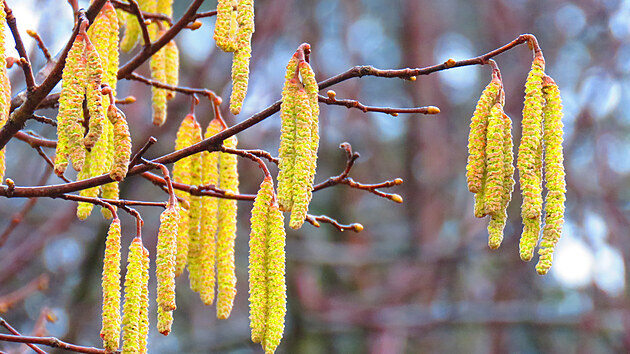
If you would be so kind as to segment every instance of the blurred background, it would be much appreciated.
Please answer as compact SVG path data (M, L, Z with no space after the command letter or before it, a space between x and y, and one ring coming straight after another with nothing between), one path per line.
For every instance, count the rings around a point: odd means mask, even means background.
M344 223L362 222L365 231L341 233L326 223L318 229L308 225L287 234L288 314L280 353L593 353L630 352L630 305L627 284L630 255L630 94L630 0L541 1L527 0L389 0L257 0L250 89L239 117L225 113L229 124L240 122L280 98L285 64L301 42L312 44L311 63L320 81L361 63L384 69L420 67L477 56L508 43L522 33L535 33L545 54L548 73L559 83L564 103L564 145L568 187L565 225L550 274L537 276L534 262L522 262L517 254L521 226L518 184L508 211L509 217L502 248L493 252L487 248L487 222L473 217L473 195L467 191L465 177L469 121L483 87L491 80L489 66L458 68L409 81L369 77L349 80L334 87L338 98L358 99L364 104L397 107L436 105L442 110L437 116L368 114L338 106L321 106L321 141L316 181L320 182L343 171L346 156L338 144L348 141L361 156L350 174L358 182L371 183L402 177L406 183L385 191L403 195L403 205L342 185L315 193L309 212L328 215ZM73 343L100 347L101 276L105 234L109 224L96 210L86 222L76 220L74 202L44 199L39 200L0 249L0 296L12 293L43 274L49 278L47 290L33 292L9 309L0 309L4 318L25 335L33 332L42 310L47 307L58 320L45 326L47 333ZM238 296L230 319L217 321L214 307L204 307L184 276L178 279L178 305L172 334L165 338L152 327L149 341L150 353L260 353L260 347L249 340L247 292L247 248L251 202L241 202L237 243ZM182 54L180 81L183 85L213 89L226 100L229 96L231 55L217 50L212 37L214 18L206 18L197 31L185 31L176 38ZM190 98L179 94L170 104L167 125L156 129L150 122L150 89L139 82L121 81L118 96L134 95L139 101L125 107L136 151L152 135L159 139L146 155L153 158L172 151L177 127L189 108ZM65 1L9 0L21 30L37 29L54 54L62 48L72 29L72 11ZM513 134L518 145L524 84L533 56L524 45L495 58L502 72L506 93L506 111L514 120ZM15 139L8 145L7 175L21 186L41 184L45 166L35 150ZM277 155L280 121L277 114L237 136L241 148L261 148ZM121 184L123 198L164 201L167 195L141 177L131 177ZM258 167L249 161L239 161L242 193L255 194L262 179ZM145 219L144 240L153 258L160 209L138 208ZM0 205L0 232L29 200L3 199ZM134 235L134 219L122 212L124 250ZM30 120L26 128L52 139L56 135L52 127ZM31 39L23 34L37 70L46 62ZM203 127L212 117L210 104L202 101L196 112ZM24 88L21 71L10 69L14 95ZM190 2L175 0L175 17L179 17ZM14 344L0 343L0 350L27 350ZM201 10L216 9L216 3L208 0ZM151 303L151 323L155 324L155 304ZM155 279L152 275L150 292L155 295ZM45 183L62 183L53 175ZM121 55L123 64L134 53ZM138 71L148 76L148 64ZM55 110L40 112L54 118Z

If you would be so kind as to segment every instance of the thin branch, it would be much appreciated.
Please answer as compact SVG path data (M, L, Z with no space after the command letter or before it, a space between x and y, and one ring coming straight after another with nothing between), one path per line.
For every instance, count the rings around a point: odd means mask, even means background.
M36 291L47 290L49 282L49 277L47 274L43 274L32 280L24 286L6 295L0 297L0 313L5 313L16 304L24 300Z
M234 149L223 146L220 150L225 153L234 154L242 157L247 158L257 163L262 170L265 176L271 178L271 175L266 165L262 159L249 152L245 150Z
M170 17L163 14L146 12L141 10L142 17L145 19L152 19L159 20L167 22L169 26L172 25L172 20ZM110 1L114 7L130 13L135 14L133 10L131 5L125 2L117 0L110 0Z
M15 41L15 47L20 57L21 65L24 73L27 90L28 92L32 92L36 87L35 79L34 76L29 59L19 32L16 19L12 11L8 6L7 2L4 0L4 7L6 14L6 20Z
M193 16L193 21L197 19L202 18L216 16L217 14L217 10L211 10L213 11L202 12L195 14L194 18Z
M21 336L21 334L7 322L4 318L0 317L0 325L1 325L14 335ZM34 351L39 354L45 354L47 353L34 345L30 343L26 343L26 345Z
M274 157L268 152L264 150L260 149L255 149L257 150L242 150L244 151L255 156L257 156L266 159L271 162L277 165L279 164L279 158Z
M39 122L50 125L56 128L57 124L56 120L43 116L35 114L33 114L31 118Z
M325 215L316 216L308 214L307 215L305 220L310 223L314 226L318 228L320 227L319 222L327 223L332 225L340 231L342 232L348 230L352 230L356 232L360 232L364 229L363 225L359 223L345 224L341 224L336 220L332 218Z
M58 196L53 198L58 198L71 201L83 202L90 203L101 206L106 207L112 210L113 206L123 207L130 206L153 206L165 208L167 203L163 202L137 201L138 200L113 199L99 198L68 194Z
M57 141L53 140L46 139L38 136L32 135L35 133L29 133L22 131L18 131L15 135L16 138L20 140L25 142L34 147L39 146L39 147L56 148Z
M167 84L162 82L147 78L134 72L125 79L138 81L146 84L155 87L178 92L190 95L194 95L197 94L205 96L212 100L218 96L214 92L208 89L198 88L192 88L181 86L176 86Z
M134 166L139 163L139 161L142 157L148 150L149 148L157 142L157 140L155 137L151 136L143 146L134 154L129 163L129 168L133 167Z
M192 195L201 196L209 196L227 199L244 200L253 201L256 195L226 193L226 191L209 186L195 186L173 181L172 184L174 189L184 191ZM161 187L166 185L166 181L159 176L149 172L143 172L142 177Z
M4 341L22 343L28 343L44 345L52 347L76 352L80 353L97 354L104 354L111 353L113 352L108 352L104 349L76 345L65 342L58 339L54 337L39 337L15 335L0 334L0 341ZM120 353L118 350L112 353Z
M176 200L177 200L174 191L168 168L164 165L162 164L158 164L147 160L143 158L141 158L143 163L151 165L155 167L158 167L162 172L164 180L166 183L169 196L168 205L169 206L173 206Z
M38 46L42 52L48 62L51 62L53 59L47 47L40 36L35 30L29 30L31 29L27 30L27 34L33 38L37 43Z
M321 95L318 95L319 102L322 102L331 105L338 105L347 107L348 109L352 108L356 108L364 112L377 112L384 113L396 116L400 113L409 113L432 114L436 114L440 113L440 109L435 106L431 106L408 108L394 108L386 107L368 106L361 103L357 100L345 99L337 99L333 97L325 97Z

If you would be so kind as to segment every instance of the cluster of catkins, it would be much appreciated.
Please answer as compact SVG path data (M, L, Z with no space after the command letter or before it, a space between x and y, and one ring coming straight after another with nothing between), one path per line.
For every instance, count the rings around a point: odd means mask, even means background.
M230 101L230 109L233 114L239 114L247 91L249 74L249 63L251 56L251 39L255 29L254 22L254 0L218 0L214 37L217 46L225 52L233 52L232 75L233 86Z
M546 190L544 227L539 248L539 261L535 268L539 274L546 274L551 267L553 252L562 232L566 188L562 144L563 139L562 108L559 90L554 81L544 73L545 62L541 52L537 51L526 81L522 125L522 135L518 153L519 182L523 200L521 212L524 226L520 241L520 258L526 261L530 261L540 237L543 202L542 192L543 170ZM504 94L498 69L494 69L492 82L486 87L478 103L470 125L469 146L469 156L467 168L468 189L475 194L475 217L492 216L488 228L490 248L498 248L503 238L503 231L507 217L506 210L514 184L513 178L514 174L511 129L511 120L503 111Z
M7 71L5 48L5 32L6 16L0 16L0 128L4 126L8 119L10 111L11 91L11 86ZM3 147L0 151L0 181L3 180L5 172L5 153L6 147ZM4 14L4 1L0 6L0 14Z
M178 74L179 70L179 51L175 41L172 40L151 57L150 66L152 79L160 83L177 86L179 78ZM152 86L152 96L153 124L160 126L165 123L167 115L167 101L175 98L175 91L165 89ZM121 13L121 21L125 26L125 32L120 44L120 49L126 52L132 50L141 38L141 28L136 15L129 13ZM138 4L141 10L150 13L160 13L172 18L172 0L139 0ZM168 23L164 21L155 21L148 25L149 38L154 41L162 36L168 28Z
M291 211L290 226L295 229L299 229L304 222L312 196L313 183L316 170L317 153L319 144L318 119L319 115L318 96L319 88L312 68L304 58L304 52L310 50L309 44L302 44L288 63L285 78L285 82L282 94L281 117L282 121L280 146L279 151L278 200L281 210L286 211Z
M75 170L79 171L77 179L81 180L107 173L116 182L80 191L81 196L95 197L100 196L109 199L118 199L118 182L124 179L127 173L131 147L131 141L125 115L110 101L115 95L118 66L118 20L113 6L107 1L87 32L84 30L87 23L83 22L68 54L62 76L62 88L59 100L59 112L57 118L57 129L58 139L55 162L55 172L59 175L63 175L70 161ZM81 220L87 218L92 211L93 203L80 203L76 213ZM103 214L107 217L111 217L109 210L104 207ZM83 109L84 102L87 110Z

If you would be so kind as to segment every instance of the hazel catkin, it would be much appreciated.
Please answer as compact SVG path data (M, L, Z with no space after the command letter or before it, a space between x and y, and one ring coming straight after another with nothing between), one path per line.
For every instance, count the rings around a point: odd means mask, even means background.
M217 286L218 290L217 299L217 316L220 320L228 318L231 311L236 293L236 280L234 258L234 244L236 236L236 226L237 207L236 200L223 198L219 201L218 212L217 253ZM219 158L220 174L220 188L232 194L238 194L238 188L239 184L236 155L225 153L221 153ZM224 146L233 149L237 147L237 138L233 136L224 141Z
M108 118L114 128L113 133L113 139L114 153L113 160L110 172L110 177L115 181L121 181L127 176L129 162L131 154L131 139L128 126L125 115L117 108L113 105L108 106Z
M7 71L6 64L5 35L5 26L6 20L4 17L0 22L0 98L0 128L4 126L8 119L10 111L11 92L11 86ZM6 165L5 161L6 157L5 158L6 147L3 147L0 151L0 181L4 180L5 171ZM4 13L4 1L0 6L0 13Z
M125 277L125 290L123 310L123 353L141 353L140 341L141 328L141 310L143 298L143 287L142 283L143 279L143 247L141 239L137 237L132 241L129 249L127 269Z
M201 196L189 195L188 224L188 235L189 239L188 258L188 266L190 285L191 289L196 292L200 292L203 272L201 265L202 245L200 229L202 207ZM202 154L195 154L188 157L189 161L189 184L194 186L201 185L202 161ZM190 145L200 142L202 139L202 131L198 122L194 120L191 128Z
M159 126L163 125L166 120L167 114L167 90L153 86L151 87L152 93L153 124ZM166 55L167 49L163 47L151 57L150 63L151 73L153 80L163 83L167 83L166 62ZM162 36L165 32L165 30L160 30L157 36Z
M110 225L105 245L105 254L103 263L102 284L103 295L102 318L102 327L100 335L103 340L103 345L106 350L113 351L119 347L119 342L121 327L120 300L121 299L120 284L120 268L121 256L120 251L121 235L120 220L114 217Z
M160 224L157 243L156 264L157 292L157 302L159 307L164 311L171 311L176 309L175 294L175 267L177 246L178 228L180 215L175 204L171 204L162 213L160 217Z
M546 184L545 185L547 192L545 202L545 223L539 250L539 259L536 269L539 274L546 274L551 266L555 247L562 233L562 228L564 221L564 206L566 189L565 174L563 163L563 151L562 144L563 140L562 105L558 87L550 77L545 76L543 82L543 94L546 104L543 110L544 116L544 129L543 138L545 149L544 163Z

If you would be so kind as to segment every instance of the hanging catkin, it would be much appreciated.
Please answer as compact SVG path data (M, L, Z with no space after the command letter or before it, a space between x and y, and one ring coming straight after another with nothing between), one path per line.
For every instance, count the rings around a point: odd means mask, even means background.
M103 302L102 311L102 328L100 334L103 341L103 345L106 350L111 351L118 350L121 327L120 300L121 296L120 281L120 268L121 256L120 252L121 244L121 233L120 220L114 217L109 229L106 241L102 277Z
M180 225L178 235L177 249L176 274L178 277L183 271L187 262L189 246L189 232L188 228L189 220L189 214L188 209L180 208ZM183 120L178 130L175 145L175 150L180 150L192 145L194 133L198 124L195 119L194 115L189 114ZM190 184L191 180L191 164L192 160L190 156L176 161L173 170L173 181L185 184ZM177 196L183 199L188 203L190 200L190 194L179 190L174 191Z
M223 198L219 201L218 212L217 253L217 281L218 285L217 306L217 317L220 319L225 319L229 317L233 305L236 292L236 280L234 258L234 244L236 236L236 223L237 207L236 200ZM219 158L220 174L220 188L233 195L238 194L238 187L239 185L236 155L225 153L221 153ZM237 145L237 138L233 136L224 141L224 147L235 149Z
M131 139L126 118L122 112L113 104L108 107L108 118L114 128L113 135L113 139L114 155L111 169L109 174L112 179L116 181L122 181L125 177L128 171L128 167L131 153Z
M151 87L152 93L153 125L162 126L166 120L167 114L167 90L153 86ZM153 80L163 83L167 83L166 64L166 48L163 47L151 57L150 63L151 73ZM161 29L158 33L158 37L164 34L165 30Z
M201 229L202 250L201 257L201 282L200 297L204 304L210 305L214 302L216 277L215 273L216 253L216 234L218 223L218 198L210 197L202 197ZM219 171L218 167L219 157L219 152L210 152L204 151L202 155L203 165L202 185L219 185ZM218 119L213 119L209 124L204 135L206 139L220 132L223 128L221 121Z
M215 22L214 38L218 47L226 52L234 52L237 48L235 35L237 23L236 21L237 15L235 8L238 4L237 0L218 0L217 7L216 24Z
M504 177L505 173L504 168L504 131L503 110L500 103L495 103L492 108L488 120L486 146L485 152L486 158L486 179L484 195L485 214L491 215L495 215L500 212L504 195Z
M562 144L563 140L562 105L558 87L550 77L545 76L543 82L543 93L546 103L544 110L544 132L543 136L545 148L544 166L547 192L545 202L545 224L539 251L539 261L536 267L538 274L546 274L551 267L554 249L561 235L564 221L564 207L566 188L565 175L563 163L563 151Z
M88 132L83 141L86 148L91 149L96 143L102 134L105 118L103 110L102 97L100 89L102 81L103 71L99 54L87 36L85 48L87 60L86 73L87 77L86 96L88 111L90 116Z
M148 310L149 304L148 284L149 280L149 271L150 259L148 250L142 246L142 268L141 287L141 299L139 315L140 321L138 333L139 335L139 353L143 354L147 354L147 345L149 326Z
M284 221L282 213L275 202L272 179L268 176L262 183L254 203L251 221L249 268L250 308L250 315L251 337L253 342L261 343L266 352L274 352L280 341L284 328L284 319L286 312L285 254L285 238Z
M7 72L6 63L5 40L5 28L6 16L2 16L0 20L0 129L4 126L8 119L10 111L11 87ZM5 161L6 146L0 150L0 181L4 180L5 170L6 166ZM0 6L0 14L4 13L4 1Z
M501 88L501 84L497 77L493 75L493 79L485 88L478 102L470 124L470 131L468 141L468 151L469 155L466 170L467 181L469 192L476 193L482 192L483 188L483 182L485 179L485 161L486 133L490 111L493 106L496 102L498 94ZM476 197L476 200L483 199Z
M62 176L68 166L68 157L72 160L73 167L78 171L82 169L85 157L85 149L83 145L84 128L82 124L83 118L83 113L82 104L85 92L86 80L86 59L84 54L85 44L85 38L83 33L78 33L68 54L62 75L62 88L59 100L59 111L57 119L58 125L57 129L58 139L55 162L55 173Z
M191 195L189 196L188 229L189 240L188 257L188 266L190 285L191 289L196 292L200 292L202 287L202 278L203 274L202 263L202 257L203 244L200 231L202 208L201 196ZM202 154L195 154L188 157L189 163L190 185L197 186L201 184L202 162ZM194 119L191 135L190 145L200 142L202 139L202 130L198 122Z
M520 184L523 201L521 213L524 226L519 245L521 259L528 261L532 258L540 233L540 222L542 207L541 178L542 156L542 120L544 101L542 93L542 79L544 75L544 59L538 55L534 60L525 85L525 98L522 122L522 134L517 163L519 171Z
M144 277L143 264L143 247L141 239L137 237L133 239L129 249L127 271L125 277L125 299L123 307L123 353L141 353L140 341L141 342L140 336L143 331L141 328L142 324L141 311L143 296L143 281Z
M121 46L121 50L126 52L132 50L136 45L141 36L141 28L136 15L128 13L126 17L126 30L120 45ZM138 3L140 10L149 13L156 13L158 2L157 0L139 0ZM150 33L155 31L155 27L153 23L147 27Z
M252 35L255 29L254 22L254 4L253 0L238 0L236 20L238 28L236 31L236 49L233 56L232 75L233 86L230 101L230 109L233 114L239 114L247 91L249 75L249 63L251 56L251 41Z
M175 294L175 278L176 242L178 235L179 215L176 204L171 204L162 213L160 217L160 226L158 235L156 261L157 293L157 302L159 307L165 311L171 311L176 309Z
M317 93L319 89L312 70L309 64L298 59L298 52L296 52L287 67L283 92L283 102L281 107L282 129L279 153L278 200L281 209L285 211L291 211L290 227L298 230L303 224L311 198L314 179L319 141L318 120L319 109L317 101ZM304 83L298 81L298 71Z
M179 51L176 42L172 40L165 46L165 65L166 83L173 86L177 86L179 81ZM171 90L166 90L166 96L167 100L172 100L175 96L176 92Z

